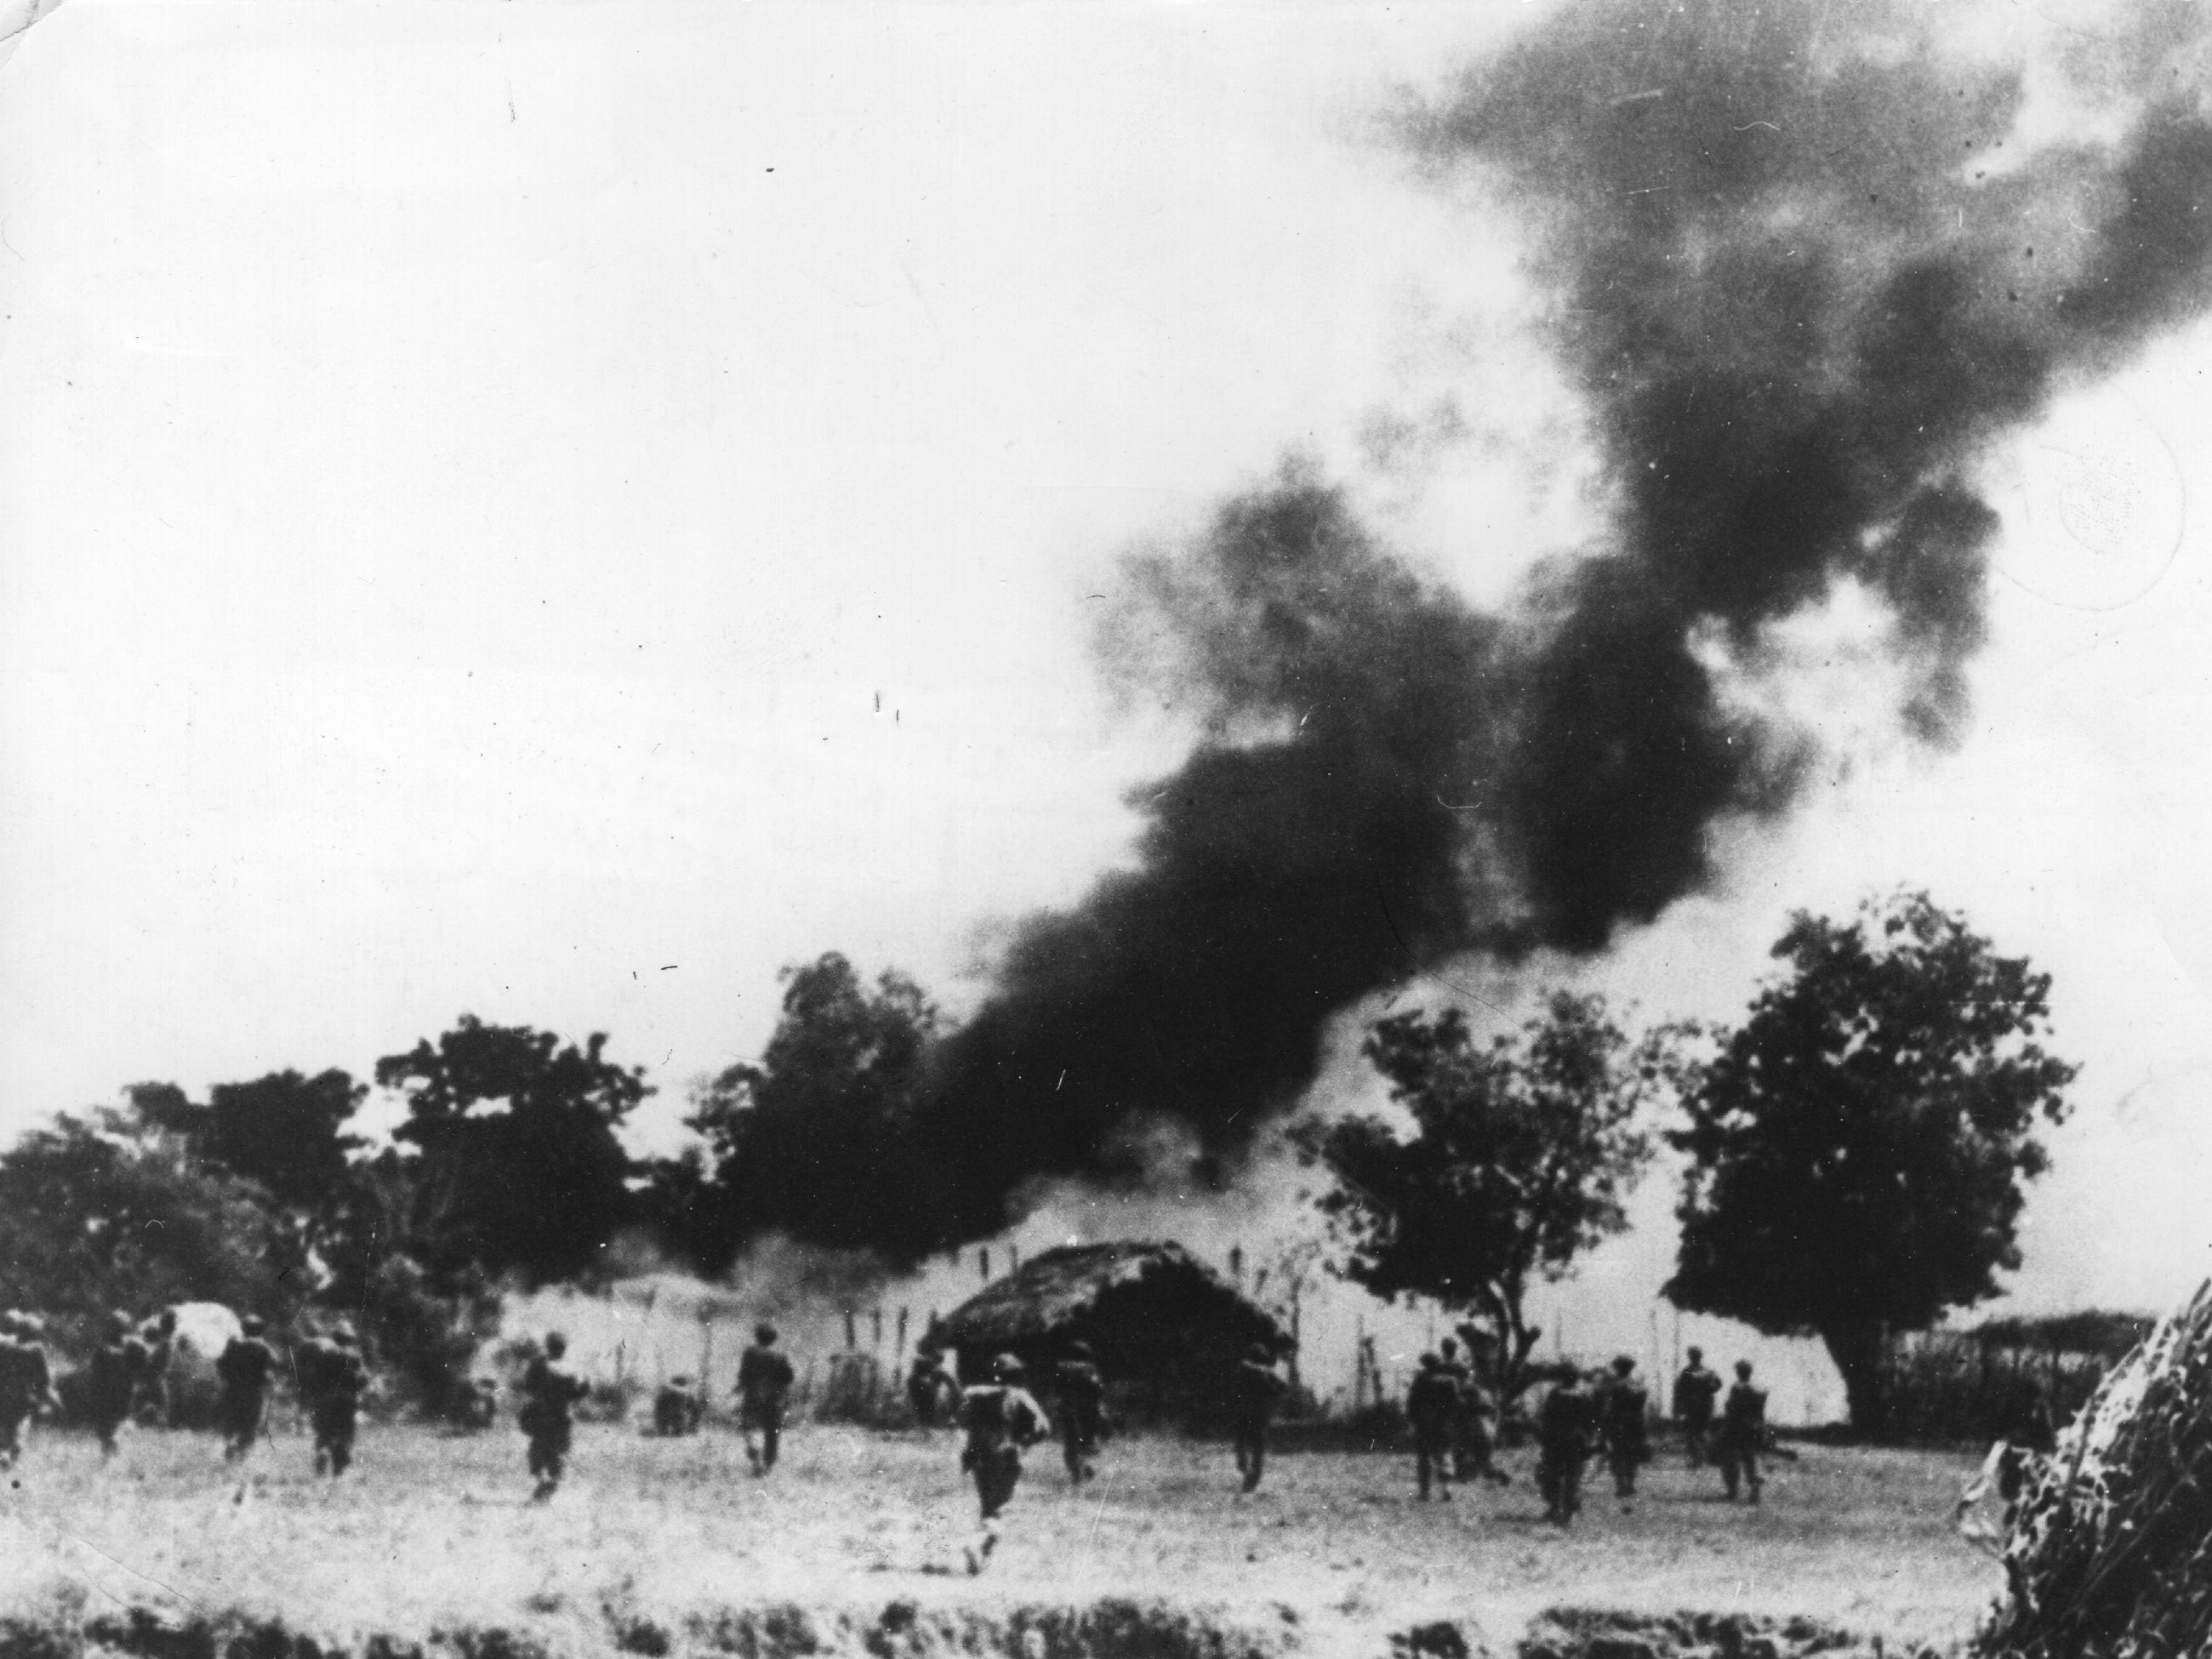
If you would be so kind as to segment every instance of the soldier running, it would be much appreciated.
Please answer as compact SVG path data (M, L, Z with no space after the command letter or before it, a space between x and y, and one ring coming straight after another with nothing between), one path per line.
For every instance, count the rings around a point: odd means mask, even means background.
M1452 1438L1463 1404L1460 1384L1438 1353L1431 1352L1421 1354L1418 1370L1407 1390L1405 1410L1414 1435L1418 1499L1430 1499L1432 1478L1439 1487L1441 1500L1449 1502L1453 1474Z
M1248 1493L1257 1490L1264 1470L1269 1422L1287 1385L1275 1370L1273 1354L1266 1345L1255 1343L1236 1369L1231 1380L1231 1404L1237 1468L1243 1478L1242 1490Z
M653 1409L654 1432L664 1437L684 1437L696 1432L704 1419L705 1401L692 1378L685 1374L670 1377L656 1393Z
M143 1419L161 1426L168 1426L171 1419L170 1373L174 1355L177 1316L172 1307L143 1322L136 1333L145 1355L134 1409Z
M143 1337L127 1313L117 1310L108 1316L106 1340L93 1354L88 1370L85 1407L105 1459L117 1453L119 1430L131 1418L149 1360Z
M275 1352L264 1339L264 1323L258 1316L249 1316L241 1322L241 1334L228 1342L215 1364L221 1391L217 1414L224 1437L224 1457L227 1462L243 1461L252 1450L263 1431L269 1382L276 1365Z
M999 1518L1014 1492L1020 1476L1022 1450L1051 1436L1053 1430L1041 1407L1024 1388L1024 1367L1016 1355L1006 1353L997 1356L990 1367L991 1382L965 1389L961 1399L960 1422L966 1436L961 1467L973 1477L979 1500L981 1534L964 1552L969 1572L979 1573L999 1541Z
M1595 1407L1592 1397L1583 1387L1579 1371L1563 1364L1555 1383L1540 1409L1537 1425L1539 1446L1537 1484L1547 1507L1547 1519L1561 1527L1570 1525L1580 1509L1582 1480L1591 1452L1595 1425Z
M1694 1469L1702 1467L1709 1455L1711 1427L1723 1385L1721 1377L1704 1364L1702 1349L1692 1346L1687 1351L1687 1362L1674 1381L1671 1402L1673 1413L1682 1431L1688 1467Z
M945 1370L941 1351L926 1346L915 1351L905 1382L906 1399L918 1425L926 1430L933 1428L945 1416L948 1401L957 1401L958 1386Z
M1599 1397L1599 1434L1614 1482L1616 1498L1626 1500L1635 1497L1638 1472L1650 1457L1648 1429L1649 1395L1635 1375L1636 1361L1625 1354L1613 1360L1613 1376L1607 1379Z
M527 1468L537 1482L531 1502L545 1502L555 1494L564 1474L566 1460L573 1444L573 1407L589 1395L588 1384L564 1363L568 1343L562 1333L550 1332L544 1340L543 1352L532 1359L518 1388L524 1402L518 1414L518 1424L528 1438Z
M368 1389L368 1376L353 1327L342 1322L329 1336L307 1346L300 1380L308 1405L314 1445L314 1472L336 1478L343 1474L352 1462L362 1400Z
M1729 1501L1737 1498L1740 1479L1746 1488L1748 1503L1755 1506L1760 1504L1763 1479L1761 1459L1766 1442L1766 1393L1752 1382L1753 1367L1749 1361L1739 1361L1735 1367L1736 1381L1728 1392L1713 1447Z
M795 1378L789 1358L775 1346L779 1337L774 1327L763 1322L756 1328L754 1344L744 1351L739 1363L735 1391L740 1404L740 1425L749 1463L754 1476L763 1476L773 1469L778 1459L781 1435L788 1395Z
M0 1468L13 1468L21 1455L25 1425L38 1413L58 1410L60 1402L53 1389L51 1369L43 1345L44 1323L34 1315L12 1310L0 1316Z
M1054 1370L1054 1387L1064 1461L1072 1484L1079 1486L1095 1476L1094 1460L1105 1431L1105 1386L1089 1342L1079 1340L1068 1344L1067 1355Z

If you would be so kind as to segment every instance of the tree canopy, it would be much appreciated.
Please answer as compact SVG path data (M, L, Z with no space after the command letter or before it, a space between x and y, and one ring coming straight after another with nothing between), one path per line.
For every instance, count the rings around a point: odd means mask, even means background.
M1889 1331L1927 1327L1945 1311L1996 1295L1998 1273L2020 1265L2015 1235L2026 1183L2047 1167L2036 1123L2062 1121L2074 1066L2045 1053L2050 979L2021 957L2007 957L1922 892L1869 902L1845 924L1799 912L1772 951L1790 972L1759 993L1742 1024L1725 1036L1687 1099L1688 1127L1669 1139L1690 1157L1679 1212L1683 1230L1677 1269L1665 1292L1679 1307L1742 1320L1769 1334L1813 1334L1823 1338L1844 1380L1855 1425L1879 1430L1881 1357Z
M937 1244L929 1160L914 1127L926 1055L940 1027L939 1012L915 981L890 970L868 987L844 956L834 952L784 970L781 1015L758 1060L733 1066L700 1085L688 1123L704 1140L703 1158L660 1174L664 1200L679 1211L678 1230L703 1265L719 1271L747 1240L781 1232L813 1245L921 1254Z
M622 1066L604 1058L605 1034L592 1034L581 1048L532 1027L491 1025L464 1014L452 1030L376 1063L376 1083L404 1095L408 1115L395 1138L419 1150L421 1167L411 1174L422 1189L408 1200L418 1220L425 1266L448 1273L471 1263L495 1273L514 1272L534 1282L574 1278L588 1271L618 1231L638 1218L629 1183L635 1169L617 1131L649 1091L640 1068Z
M1583 1251L1626 1225L1623 1201L1654 1149L1638 1120L1649 1103L1674 1093L1683 1074L1679 1030L1665 1026L1633 1040L1612 1021L1601 998L1559 993L1518 1031L1478 1042L1460 1010L1395 1015L1373 1026L1363 1050L1413 1119L1411 1137L1376 1115L1303 1124L1297 1136L1305 1156L1334 1177L1319 1202L1349 1247L1342 1273L1379 1297L1427 1296L1450 1310L1469 1312L1495 1345L1501 1387L1516 1393L1540 1332L1526 1321L1526 1297L1534 1282L1559 1277Z

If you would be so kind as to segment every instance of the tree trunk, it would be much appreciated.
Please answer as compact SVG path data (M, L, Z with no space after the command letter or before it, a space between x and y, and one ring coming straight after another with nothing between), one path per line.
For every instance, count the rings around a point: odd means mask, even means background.
M1868 1319L1845 1321L1822 1327L1819 1333L1844 1383L1851 1428L1860 1436L1878 1437L1887 1429L1887 1403L1885 1382L1886 1333L1881 1322Z

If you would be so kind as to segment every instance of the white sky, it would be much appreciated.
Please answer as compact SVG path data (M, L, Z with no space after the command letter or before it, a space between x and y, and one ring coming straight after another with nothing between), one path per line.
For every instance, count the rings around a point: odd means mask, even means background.
M1544 6L741 7L721 3L242 3L73 0L23 38L0 84L0 1133L148 1077L202 1087L283 1066L369 1068L464 1012L611 1039L659 1084L664 1121L693 1077L756 1051L774 1016L778 966L831 948L908 969L958 1007L988 921L1073 898L1127 847L1123 789L1172 765L1188 735L1173 708L1115 709L1085 658L1086 620L1121 550L1185 526L1294 445L1330 461L1407 550L1482 598L1589 527L1572 410L1523 337L1511 225L1418 191L1359 124L1393 78L1426 79ZM1904 750L1828 675L1807 695L1845 763L1786 831L1739 848L1729 891L1686 906L1586 977L1658 1013L1739 1012L1786 913L1911 879L2057 975L2057 1046L2087 1064L2028 1228L2026 1301L2159 1306L2195 1285L2212 1244L2212 549L2191 506L2212 499L2212 333L2200 328L1990 459L2006 538L1972 728L1955 755ZM1474 431L1413 472L1365 465L1357 435L1378 408L1419 418L1452 394ZM1598 1284L1655 1285L1672 1250L1658 1182L1644 1231L1598 1267ZM1850 648L1844 627L1806 630L1808 661Z

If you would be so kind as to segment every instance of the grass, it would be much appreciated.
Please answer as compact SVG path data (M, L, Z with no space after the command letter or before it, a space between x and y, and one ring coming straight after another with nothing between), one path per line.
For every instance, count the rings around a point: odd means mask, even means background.
M0 1614L76 1606L87 1619L147 1607L178 1621L236 1613L344 1640L507 1624L578 1634L704 1616L718 1607L787 1602L811 1608L1068 1605L1120 1596L1216 1607L1230 1615L1371 1633L1438 1617L1464 1621L1503 1647L1538 1612L1552 1605L1814 1615L1859 1631L1943 1644L1960 1638L1998 1586L1994 1567L1950 1533L1948 1513L1971 1462L1951 1454L1808 1446L1799 1464L1777 1467L1760 1510L1718 1503L1716 1477L1686 1471L1668 1448L1632 1510L1621 1512L1601 1473L1579 1525L1564 1535L1540 1521L1525 1452L1510 1455L1510 1489L1464 1488L1450 1505L1414 1501L1410 1459L1322 1452L1279 1456L1260 1495L1237 1493L1227 1446L1152 1437L1109 1443L1095 1486L1071 1493L1049 1445L1033 1453L998 1557L979 1580L958 1565L975 1522L952 1438L814 1426L793 1431L773 1478L750 1479L736 1435L714 1426L693 1440L656 1441L611 1425L580 1429L568 1486L548 1505L528 1505L521 1437L508 1428L466 1437L408 1425L365 1429L356 1474L335 1485L312 1476L305 1437L283 1431L257 1451L243 1485L208 1437L141 1432L106 1467L88 1438L56 1433L37 1437L0 1504Z

